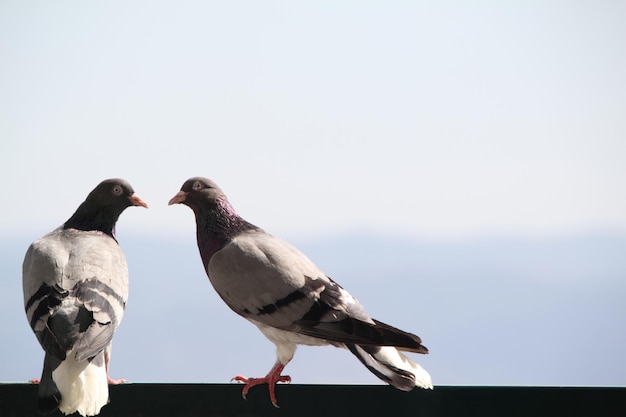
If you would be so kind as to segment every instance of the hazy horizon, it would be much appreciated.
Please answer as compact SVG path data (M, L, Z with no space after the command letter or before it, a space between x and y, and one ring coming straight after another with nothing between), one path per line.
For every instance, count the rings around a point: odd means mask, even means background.
M410 355L430 372L436 385L626 385L624 362L620 358L626 346L626 307L622 299L626 289L626 261L622 256L626 247L626 234L601 234L548 239L489 238L452 242L414 240L403 237L350 234L329 239L291 240L320 266L325 272L359 298L373 317L419 335L431 351L430 355ZM273 345L253 326L230 311L213 291L200 263L194 237L170 240L125 236L119 240L129 263L132 285L125 319L115 337L111 371L113 378L123 377L135 382L226 382L236 374L263 376L275 360ZM1 286L4 301L0 308L0 328L13 336L0 346L0 381L25 381L40 375L43 353L30 329L22 309L20 267L27 242L21 237L10 242L0 240L2 268L7 275ZM333 348L300 347L286 371L296 383L380 383L349 352Z

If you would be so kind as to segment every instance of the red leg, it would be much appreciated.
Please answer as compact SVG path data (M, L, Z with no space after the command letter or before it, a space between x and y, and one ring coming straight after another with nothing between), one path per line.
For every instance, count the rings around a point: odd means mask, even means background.
M270 399L273 405L278 408L275 392L275 386L278 382L291 383L291 377L287 375L280 375L285 366L277 362L265 377L257 378L247 378L239 375L235 376L232 380L245 383L242 393L243 398L246 399L249 389L254 386L262 384L268 384Z

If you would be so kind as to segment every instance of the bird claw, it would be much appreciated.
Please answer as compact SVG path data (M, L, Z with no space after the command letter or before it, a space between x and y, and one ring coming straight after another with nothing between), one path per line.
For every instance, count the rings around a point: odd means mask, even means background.
M248 386L250 379L240 375L237 375L232 378L231 378L230 382L240 382L246 384L243 389L242 392L242 396L244 400L247 400L247 393L250 387Z
M117 379L113 379L107 375L107 383L111 385L116 385L123 384L128 382L127 380L123 378Z
M232 378L231 378L230 382L241 382L246 383L248 382L248 378L245 377L240 375L237 375Z
M268 384L270 399L274 407L279 408L275 394L275 385L278 383L291 383L291 377L287 375L280 375L281 367L278 372L274 369L267 375L265 377L257 378L249 378L239 375L237 375L230 380L232 381L245 383L245 385L242 391L242 396L244 400L247 400L247 395L250 389L251 388L257 385Z
M121 378L119 379L115 379L115 380L111 378L107 375L107 383L111 385L116 385L125 383L129 382L125 379ZM40 384L40 379L31 379L27 382L34 384Z

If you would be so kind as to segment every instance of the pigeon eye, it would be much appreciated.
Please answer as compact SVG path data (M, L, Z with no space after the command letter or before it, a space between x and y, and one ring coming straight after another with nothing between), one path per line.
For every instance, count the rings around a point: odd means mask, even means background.
M118 196L122 195L123 191L122 187L118 185L115 185L112 190L112 191L114 195Z
M203 184L199 181L196 181L193 185L193 190L197 191L203 188Z

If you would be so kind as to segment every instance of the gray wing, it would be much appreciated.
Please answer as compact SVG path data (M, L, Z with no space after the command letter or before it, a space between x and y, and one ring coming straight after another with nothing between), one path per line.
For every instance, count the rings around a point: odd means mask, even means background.
M79 361L93 357L110 343L114 332L122 319L128 294L128 272L124 255L116 242L108 236L94 232L58 229L31 244L27 252L23 264L24 304L28 320L40 343L47 353L62 360L71 349Z
M355 297L329 278L302 253L290 244L263 232L256 231L243 234L235 238L212 257L207 266L209 278L221 298L237 313L255 322L285 330L340 343L355 343L365 345L389 345L402 347L408 350L418 349L419 337L372 319Z

